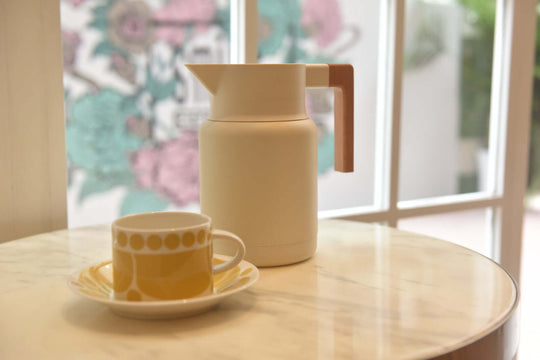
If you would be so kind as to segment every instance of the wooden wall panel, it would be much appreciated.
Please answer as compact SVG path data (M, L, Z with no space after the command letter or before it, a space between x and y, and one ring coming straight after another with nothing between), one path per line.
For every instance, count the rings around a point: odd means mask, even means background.
M38 233L66 227L66 177L65 128L63 109L62 56L59 5L59 0L0 0L0 242L6 241Z

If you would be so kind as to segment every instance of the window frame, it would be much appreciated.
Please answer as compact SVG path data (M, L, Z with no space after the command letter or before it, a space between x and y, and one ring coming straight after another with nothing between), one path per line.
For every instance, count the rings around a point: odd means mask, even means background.
M398 200L400 159L401 107L404 46L405 0L381 0L379 30L380 35L378 80L374 184L374 206L361 206L343 209L320 211L319 218L334 218L370 222L382 222L398 228L400 219L411 217L485 208L489 209L488 224L492 244L490 257L502 264L517 280L520 275L522 229L528 160L528 151L531 109L536 17L536 4L534 0L497 0L497 7L493 63L490 124L487 191L403 201ZM231 63L253 63L257 61L257 0L231 0Z

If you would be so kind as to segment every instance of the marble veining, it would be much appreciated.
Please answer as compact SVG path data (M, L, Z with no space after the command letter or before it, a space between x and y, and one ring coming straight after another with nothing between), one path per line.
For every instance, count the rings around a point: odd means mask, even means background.
M74 271L111 258L110 228L105 226L59 231L4 243L0 248L0 359L18 358L65 359L82 358L101 359L138 358L165 359L179 356L200 359L292 358L297 359L418 359L438 356L485 335L505 321L515 309L518 299L516 287L505 271L490 260L467 249L442 241L381 226L350 222L326 220L320 222L318 250L312 259L295 265L261 269L259 282L252 287L227 299L211 312L190 318L165 321L145 321L121 318L102 305L74 296L67 287L66 280Z

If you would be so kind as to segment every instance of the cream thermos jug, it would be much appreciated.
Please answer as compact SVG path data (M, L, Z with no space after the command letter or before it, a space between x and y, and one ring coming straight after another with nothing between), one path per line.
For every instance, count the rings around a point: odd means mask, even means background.
M335 170L343 172L353 172L353 67L348 64L320 64L316 65L296 64L192 64L186 66L212 95L209 118L203 122L199 132L200 186L201 212L211 217L215 227L233 232L242 238L246 246L246 259L258 266L273 266L290 264L310 258L316 250L318 221L317 212L317 145L318 131L314 122L305 113L305 87L334 87ZM226 248L228 244L215 241L216 252L227 254L234 250Z

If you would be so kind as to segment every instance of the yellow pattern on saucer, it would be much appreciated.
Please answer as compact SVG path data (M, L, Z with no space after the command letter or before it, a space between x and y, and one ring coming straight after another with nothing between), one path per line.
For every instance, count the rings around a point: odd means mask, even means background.
M116 313L123 316L142 319L161 319L190 316L204 312L210 309L223 299L237 292L244 290L256 282L259 276L258 268L244 260L235 267L225 272L213 275L214 279L214 290L212 294L208 295L179 300L153 301L135 301L117 300L113 298L112 261L106 261L86 268L72 275L68 282L69 287L77 294L94 301L107 305ZM213 262L214 266L229 260L230 257L222 255L214 255Z

